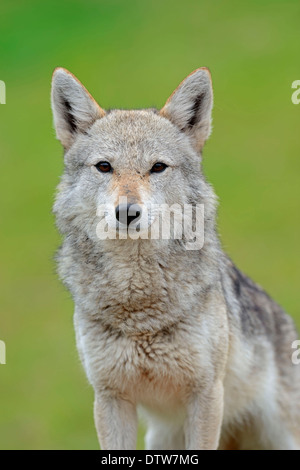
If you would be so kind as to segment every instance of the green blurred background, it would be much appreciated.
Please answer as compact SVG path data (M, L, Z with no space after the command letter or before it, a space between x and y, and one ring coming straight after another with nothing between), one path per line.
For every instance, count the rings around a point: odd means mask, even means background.
M204 170L220 198L219 227L224 247L240 267L266 288L293 317L300 327L299 298L299 172L300 168L299 149L300 106L291 103L291 83L299 78L300 0L208 1L144 0L26 1L1 1L0 79L5 81L7 89L6 105L0 105L1 274L0 339L7 343L7 365L0 365L0 449L98 449L92 414L93 392L87 382L77 356L72 323L72 301L56 277L53 255L60 242L51 212L54 191L62 171L62 150L54 135L49 99L51 75L57 65L73 71L103 107L133 107L162 106L169 95L182 79L197 67L207 66L211 69L215 91L214 132L204 151ZM143 444L140 430L139 447Z

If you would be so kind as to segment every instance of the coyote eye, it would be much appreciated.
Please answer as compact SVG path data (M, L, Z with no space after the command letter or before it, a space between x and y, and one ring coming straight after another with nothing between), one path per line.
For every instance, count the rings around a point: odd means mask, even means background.
M101 161L95 165L96 169L100 172L107 173L112 171L112 168L109 162Z
M161 162L158 162L154 164L150 171L152 173L159 173L164 171L167 167L167 165Z

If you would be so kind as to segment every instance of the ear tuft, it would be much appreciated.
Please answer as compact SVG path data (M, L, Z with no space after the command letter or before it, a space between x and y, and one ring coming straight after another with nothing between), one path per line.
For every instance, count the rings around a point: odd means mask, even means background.
M65 69L61 68L56 68L53 73L51 99L52 97L52 107L54 119L54 124L56 131L57 137L66 149L70 148L79 133L84 133L98 119L104 116L105 112L96 102L85 88L74 75Z
M213 102L213 95L210 72L207 68L199 68L193 72L184 80L180 84L169 98L159 114L168 119L182 131L189 135L196 150L200 152L204 144L210 133L211 125L211 114Z

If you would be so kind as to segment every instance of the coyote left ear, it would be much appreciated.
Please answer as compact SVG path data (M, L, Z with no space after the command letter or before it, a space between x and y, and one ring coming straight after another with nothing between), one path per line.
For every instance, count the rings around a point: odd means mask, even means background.
M207 68L199 68L193 72L180 84L167 101L164 107L160 110L160 115L167 118L181 130L190 136L194 147L197 151L201 151L204 144L210 134L211 128L211 114L213 102L213 93L210 73Z
M96 102L85 88L74 75L65 69L61 68L56 68L53 74L51 95L52 99L52 107L57 138L60 140L64 148L68 150L74 142L78 134L83 133L98 119L104 116L105 112Z

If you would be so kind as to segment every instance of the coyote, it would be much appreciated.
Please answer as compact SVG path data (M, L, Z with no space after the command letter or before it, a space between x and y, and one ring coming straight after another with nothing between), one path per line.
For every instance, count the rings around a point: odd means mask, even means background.
M56 68L53 75L52 104L56 134L64 148L65 170L58 188L54 209L58 228L64 239L57 256L59 276L71 293L75 304L74 321L78 351L88 379L95 391L94 412L95 424L101 449L136 449L137 410L141 412L147 426L145 444L148 449L300 449L300 367L292 363L292 344L298 337L292 320L262 289L239 270L222 250L216 228L216 198L201 169L202 148L210 133L213 96L210 72L206 67L195 70L179 85L161 109L103 110L73 74L62 68ZM204 244L200 250L186 250L187 238L145 237L157 217L150 205L204 206ZM108 234L115 227L116 237L100 237L97 228L104 216ZM101 216L98 211L100 204L106 208ZM135 231L139 237L126 236Z

